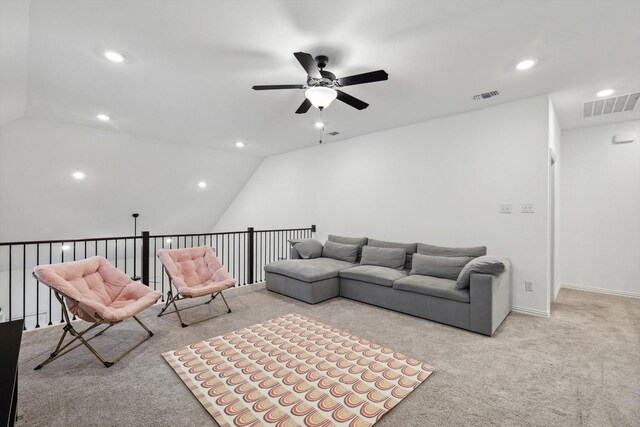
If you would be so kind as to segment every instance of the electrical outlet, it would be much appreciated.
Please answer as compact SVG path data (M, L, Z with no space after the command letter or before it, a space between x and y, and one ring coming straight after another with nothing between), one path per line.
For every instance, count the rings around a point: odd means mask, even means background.
M512 210L512 205L509 203L503 203L499 205L499 213L504 214L511 214Z
M522 206L522 213L534 213L534 205L531 203L523 203Z
M533 292L533 282L531 281L525 281L525 290L529 292Z

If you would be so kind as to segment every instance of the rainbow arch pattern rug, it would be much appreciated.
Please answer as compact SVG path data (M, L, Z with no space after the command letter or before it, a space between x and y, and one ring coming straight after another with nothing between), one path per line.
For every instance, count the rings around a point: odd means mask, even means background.
M276 426L280 427L299 426L323 427L334 426L371 426L430 376L434 369L426 364L307 317L294 313L241 329L162 354L165 359L220 426Z

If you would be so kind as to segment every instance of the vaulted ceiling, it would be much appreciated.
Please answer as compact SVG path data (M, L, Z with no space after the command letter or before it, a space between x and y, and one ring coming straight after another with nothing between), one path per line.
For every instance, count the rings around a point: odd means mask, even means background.
M333 141L551 92L563 129L640 118L640 106L630 112L590 119L581 118L582 102L595 98L595 92L609 87L621 94L640 90L640 1L517 1L167 1L35 0L28 2L2 1L2 123L22 110L25 116L106 129L114 128L133 135L234 151L236 140L245 142L244 153L266 156L317 144L318 132L312 124L322 117L329 131L340 131L340 136L324 138ZM305 83L305 74L291 53L299 51L330 56L328 70L342 76L384 68L389 74L389 81L344 88L347 92L371 104L361 112L337 101L322 114L313 107L306 116L293 114L304 98L303 90L256 92L250 89L253 84ZM107 61L102 54L107 48L121 52L127 57L122 65ZM530 56L539 60L534 68L519 73L514 64ZM472 95L498 89L500 96L484 101L475 101ZM108 124L96 122L95 114L104 112L113 118Z

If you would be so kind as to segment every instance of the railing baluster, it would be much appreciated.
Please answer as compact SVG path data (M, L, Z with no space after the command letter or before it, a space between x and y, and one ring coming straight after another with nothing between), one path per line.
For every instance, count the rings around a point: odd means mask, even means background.
M52 290L50 286L49 289L49 305L48 309L49 319L48 325L51 326L52 324ZM49 264L52 264L52 245L53 244L49 243Z
M266 250L266 241L267 241L265 232L262 232L262 248L261 246L262 254L261 273L263 279L264 281L264 269L267 251Z
M39 319L39 280L36 279L36 324L35 328L40 328ZM39 265L40 261L40 246L38 243L36 246L36 265Z
M157 290L157 268L156 264L157 260L157 238L152 239L154 243L153 252L153 270L154 274L153 276L154 286L154 290Z
M22 312L23 326L24 324L23 329L26 330L26 325L25 321L26 315L26 244L23 244L23 297Z
M12 245L9 245L9 303L8 320L11 321L12 319L12 290L13 286L12 281Z
M64 246L64 242L61 242L61 258L61 262L64 263L64 250L62 248ZM63 323L64 321L62 309L61 307L61 318L60 323Z
M164 270L161 266L161 278L162 298L162 302L164 302L165 288L164 282L165 283L164 279L165 277ZM165 247L165 241L167 240L163 237L161 241L161 248L164 249Z

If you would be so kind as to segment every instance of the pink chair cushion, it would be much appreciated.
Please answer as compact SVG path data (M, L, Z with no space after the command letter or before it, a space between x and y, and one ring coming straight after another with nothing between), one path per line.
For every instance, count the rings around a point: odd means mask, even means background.
M236 281L226 270L215 255L213 250L209 245L191 248L169 250L163 249L158 251L158 256L164 266L171 277L172 281L182 296L189 297L197 297L221 291L235 286Z
M100 317L109 322L122 321L139 313L157 302L162 295L160 291L154 291L147 286L139 282L135 282L129 277L117 269L106 258L95 256L84 260L48 265L37 266L34 270L35 275L40 281L65 295L66 304L71 312L84 320L91 322L99 321Z

